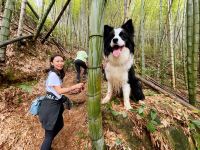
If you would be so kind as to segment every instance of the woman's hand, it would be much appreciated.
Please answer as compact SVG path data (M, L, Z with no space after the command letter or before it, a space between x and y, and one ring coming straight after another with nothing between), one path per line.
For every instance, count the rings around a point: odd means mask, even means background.
M77 84L73 86L71 87L73 87L72 90L70 90L69 94L76 94L81 92L84 88L84 83L81 83Z
M79 83L73 86L75 90L76 89L82 89L84 85L84 83Z
M70 93L70 92L75 90L76 91L82 91L80 90L84 89L84 83L80 83L78 84L77 84L67 88L63 88L60 86L53 86L53 87L56 91L58 94Z

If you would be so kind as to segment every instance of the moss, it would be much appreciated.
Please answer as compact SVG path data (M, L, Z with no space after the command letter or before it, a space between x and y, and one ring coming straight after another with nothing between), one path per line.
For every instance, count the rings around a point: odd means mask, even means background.
M25 92L27 92L31 93L32 91L33 86L37 83L37 81L33 81L35 80L27 82L17 83L16 86L20 88Z
M197 131L192 131L191 133L194 141L195 143L195 145L198 150L200 150L200 133L196 132Z
M171 145L171 148L172 146L174 150L190 150L190 144L187 136L186 136L181 128L182 127L172 127L165 129L165 133L167 134L165 134L167 139Z
M6 70L5 74L5 78L9 81L14 81L16 78L14 74L14 70L10 67Z

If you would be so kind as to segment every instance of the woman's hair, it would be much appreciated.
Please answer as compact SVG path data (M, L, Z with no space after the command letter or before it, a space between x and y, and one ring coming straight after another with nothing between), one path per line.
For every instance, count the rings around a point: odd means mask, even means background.
M63 56L60 54L55 54L51 56L50 59L50 68L45 71L48 73L50 71L54 72L59 76L62 81L65 75L64 67L63 69L59 71L55 69L53 65L51 65L51 62L53 62L54 58L58 56L63 58L64 61L64 56Z

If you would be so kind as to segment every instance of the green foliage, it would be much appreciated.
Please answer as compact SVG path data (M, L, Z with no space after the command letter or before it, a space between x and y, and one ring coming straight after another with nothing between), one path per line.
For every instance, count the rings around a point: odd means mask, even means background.
M148 122L146 126L148 131L152 133L156 131L156 127L154 126L158 125L154 123L156 122L151 121L149 122Z
M72 0L71 3L71 10L72 16L74 20L78 20L80 14L81 6L81 0Z
M14 72L12 68L11 67L7 67L9 68L5 71L5 75L8 80L11 81L15 80Z
M192 125L194 125L193 128L194 126L200 129L200 120L191 120Z
M25 92L31 93L32 91L33 86L38 82L36 81L31 81L29 82L23 82L16 85L18 87L24 91Z
M144 116L144 113L145 105L141 105L143 106L139 107L137 111L140 116Z
M119 112L112 109L111 110L111 114L116 117L117 116L122 116L123 118L127 118L128 116L127 112Z
M117 116L120 115L120 112L114 111L116 110L111 110L111 112L113 116Z
M115 144L118 146L122 144L122 140L118 138L115 140Z
M153 108L150 112L151 120L155 120L157 116L157 113Z
M64 63L64 67L67 71L69 68L74 68L74 60L72 59L66 59Z
M124 19L123 16L124 18L123 14L124 16L123 11L124 13L124 5L122 0L108 0L106 4L105 15L105 24L108 24L114 26L120 26L122 23Z
M156 127L159 123L160 125L160 120L157 115L157 113L155 109L151 109L149 115L149 117L148 122L146 126L148 131L151 132L155 132L156 131Z
M52 28L51 27L53 23L51 19L49 18L47 18L45 22L45 26L48 28ZM44 28L43 27L43 29L44 29Z

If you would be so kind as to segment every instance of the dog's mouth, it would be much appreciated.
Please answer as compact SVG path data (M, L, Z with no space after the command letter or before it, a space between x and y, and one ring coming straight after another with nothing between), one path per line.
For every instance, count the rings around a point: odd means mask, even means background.
M123 44L123 46L115 45L112 47L113 51L113 56L118 57L120 56L122 49L124 46Z

